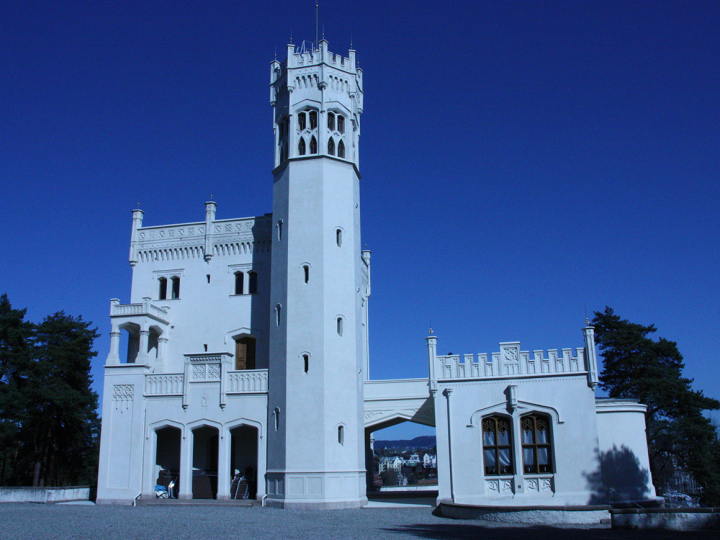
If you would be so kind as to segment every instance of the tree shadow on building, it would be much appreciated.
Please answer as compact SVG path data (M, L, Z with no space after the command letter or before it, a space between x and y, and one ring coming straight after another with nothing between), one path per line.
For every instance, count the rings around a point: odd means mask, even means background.
M585 475L592 493L588 504L592 505L603 504L625 501L636 501L646 499L651 495L648 488L649 478L649 471L641 466L639 461L633 451L623 445L620 449L614 446L610 451L598 453L598 469L591 473Z

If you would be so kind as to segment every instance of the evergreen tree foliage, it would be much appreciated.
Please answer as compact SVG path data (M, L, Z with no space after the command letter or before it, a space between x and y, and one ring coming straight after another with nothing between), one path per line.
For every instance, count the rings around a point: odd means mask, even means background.
M99 335L87 322L60 312L45 318L40 324L34 324L24 321L25 310L12 310L6 294L0 300L0 459L4 459L5 474L0 477L0 483L7 485L57 486L95 483L99 440L99 420L97 416L98 396L91 388L90 361L97 353L92 350L93 342Z
M596 341L605 362L600 378L600 387L614 398L633 398L648 406L646 417L647 435L652 477L657 490L660 494L666 482L677 468L690 472L703 488L701 501L709 505L720 505L720 445L714 428L702 412L720 408L720 402L691 388L692 380L682 376L684 362L675 342L661 338L656 341L648 336L657 330L653 325L646 326L623 320L607 306L604 312L596 312L592 323L595 327Z

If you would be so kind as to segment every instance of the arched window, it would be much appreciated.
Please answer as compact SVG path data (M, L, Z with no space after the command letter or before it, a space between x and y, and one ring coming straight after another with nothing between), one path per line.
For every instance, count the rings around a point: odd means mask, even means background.
M235 290L234 294L239 295L243 294L244 284L244 276L243 272L236 272L235 275Z
M343 327L344 321L342 317L338 317L336 321L337 329L337 334L340 336L344 335L343 334Z
M304 282L307 283L309 282L309 267L308 265L304 265L303 267L304 273Z
M335 154L335 145L334 141L332 137L330 137L328 141L328 154L334 156Z
M298 114L298 126L300 131L302 131L306 129L306 113L302 112Z
M335 117L334 113L329 113L328 116L328 128L331 132L335 130Z
M302 355L304 366L304 372L307 373L308 373L309 369L309 356L308 354L304 354Z
M158 299L163 300L167 299L167 279L163 277L159 279L159 294Z
M509 420L504 417L498 416L493 416L483 419L482 423L483 437L483 452L485 475L508 475L513 474L512 458L511 429Z
M345 132L345 120L344 116L338 114L337 119L337 125L338 131L342 134L346 133Z
M298 155L303 156L306 152L306 148L305 141L301 136L298 146Z
M338 442L339 444L344 445L344 426L340 425L339 427L338 425Z
M336 242L338 247L341 247L342 245L342 229L338 229L340 228L336 229Z
M310 145L310 154L317 154L317 142L315 137L314 136L311 138Z
M522 435L523 461L523 472L532 474L553 473L551 454L551 449L550 424L549 420L546 416L533 414L521 417Z
M248 273L249 280L248 293L249 294L255 294L257 293L257 289L258 283L257 273L253 271L252 271Z
M171 298L174 299L179 299L180 297L180 278L176 276L171 278L172 288L172 294Z
M252 370L256 368L256 340L251 337L244 337L236 341L235 370Z
M343 141L342 140L339 142L338 149L338 157L345 159L345 146Z
M310 129L316 129L317 127L317 112L312 110L309 114L310 124Z

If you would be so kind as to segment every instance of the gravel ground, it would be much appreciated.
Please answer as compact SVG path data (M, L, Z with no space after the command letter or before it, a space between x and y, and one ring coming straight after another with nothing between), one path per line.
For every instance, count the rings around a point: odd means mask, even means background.
M295 511L259 508L216 506L102 506L15 504L0 504L0 540L21 539L143 539L147 538L208 540L223 539L341 539L461 539L508 540L516 538L524 540L566 540L578 538L593 540L628 539L718 540L719 531L613 531L608 528L574 529L540 528L514 528L483 525L476 521L450 520L433 516L429 508L339 510L333 511Z

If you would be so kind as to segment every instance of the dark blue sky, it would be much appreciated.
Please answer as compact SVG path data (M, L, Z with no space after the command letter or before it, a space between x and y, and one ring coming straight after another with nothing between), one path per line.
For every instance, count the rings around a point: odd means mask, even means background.
M371 301L371 375L375 378L426 376L425 338L431 318L441 353L494 352L500 341L518 340L528 350L581 346L585 313L611 306L625 319L658 326L658 335L677 341L695 386L720 399L720 256L718 252L720 144L720 4L716 1L593 1L359 2L322 0L320 20L332 52L346 54L352 40L365 75L365 102L361 142L363 242L373 252L373 295ZM272 111L268 101L269 65L275 50L282 60L291 32L295 43L314 38L314 2L60 1L5 0L0 6L0 218L2 226L0 289L34 321L60 309L94 322L102 333L93 370L99 391L109 340L109 298L128 302L131 271L127 261L132 209L140 203L147 225L202 220L210 194L218 203L218 219L271 212Z

